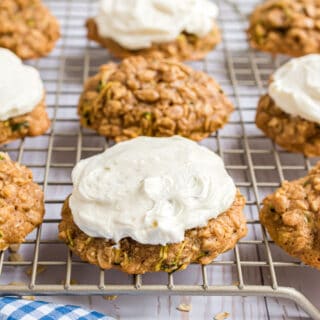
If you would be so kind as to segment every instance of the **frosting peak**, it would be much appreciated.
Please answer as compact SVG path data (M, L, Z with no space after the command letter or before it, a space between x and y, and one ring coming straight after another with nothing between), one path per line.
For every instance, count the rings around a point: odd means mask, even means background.
M179 35L183 31L202 37L206 35L211 31L214 21L218 14L218 9L216 5L209 0L110 0L100 0L100 7L99 12L95 20L97 24L100 36L107 38L111 38L125 48L133 50L141 49L151 47L152 43L162 43L175 40Z
M22 115L33 110L43 97L44 91L43 85L38 71L34 68L23 64L20 58L10 51L0 47L0 121L4 121L10 118Z
M74 187L69 203L75 222L81 230L90 236L111 239L117 242L127 236L143 244L159 244L176 243L183 240L185 231L192 228L205 226L209 220L230 208L235 198L236 190L234 183L225 170L221 158L206 148L190 140L177 136L169 138L157 138L141 137L125 142L120 143L96 156L80 161L73 170L72 176Z
M278 107L282 109L285 112L294 116L299 116L304 119L320 124L320 54L311 54L299 58L293 59L281 67L274 73L272 81L269 87L269 94L273 99Z

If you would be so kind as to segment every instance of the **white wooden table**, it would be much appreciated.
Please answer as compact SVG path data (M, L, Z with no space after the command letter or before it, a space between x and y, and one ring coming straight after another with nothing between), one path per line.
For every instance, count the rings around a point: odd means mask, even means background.
M28 165L34 172L35 178L45 188L47 205L46 222L42 227L38 261L65 261L68 256L66 245L57 243L57 222L60 216L61 204L71 190L70 175L72 168L78 159L87 157L102 151L105 147L105 140L86 130L80 131L76 113L76 107L84 79L98 71L98 66L110 60L105 50L86 40L84 24L86 18L93 15L97 4L89 0L46 0L61 23L63 36L56 49L49 57L29 63L39 68L46 85L48 109L53 121L52 129L47 135L10 144L6 147L12 157ZM259 96L265 91L269 74L284 60L280 58L273 60L269 55L249 50L245 34L246 23L243 18L228 2L220 0L221 13L219 22L224 36L223 43L203 61L193 63L194 68L208 72L218 80L237 108L227 126L216 135L202 142L222 156L229 171L248 200L245 212L250 221L257 221L257 204L280 183L281 178L292 179L306 173L307 168L314 164L316 159L310 161L299 155L288 154L279 150L255 128L254 121L255 108ZM106 300L99 296L56 296L42 297L47 301L76 304L104 312L118 319L192 319L207 320L222 312L230 313L229 319L308 319L307 315L291 301L281 299L258 297L153 296L125 295L111 301ZM296 288L320 309L320 273L310 268L298 266L275 268L278 285ZM30 282L30 277L24 273L35 259L34 248L37 233L33 232L20 250L26 263L14 267L7 262L9 252L5 253L3 270L0 280L1 284L7 284L13 281ZM253 222L249 227L249 234L237 248L242 262L267 261L260 226ZM239 281L236 266L229 263L235 261L236 251L231 251L219 257L220 264L207 268L210 285L237 285ZM269 266L259 267L242 265L244 285L271 285ZM49 265L36 278L36 284L61 284L65 278L65 265ZM93 266L75 265L72 269L71 279L80 284L98 282L98 269ZM187 270L174 275L175 283L189 285L201 283L201 269L192 265ZM105 272L106 281L121 283L131 282L131 277L117 271ZM165 274L149 274L143 277L143 284L166 284L167 278ZM276 262L295 262L271 242L272 259ZM257 0L238 1L238 6L244 15L251 10ZM180 303L193 305L189 313L176 310Z

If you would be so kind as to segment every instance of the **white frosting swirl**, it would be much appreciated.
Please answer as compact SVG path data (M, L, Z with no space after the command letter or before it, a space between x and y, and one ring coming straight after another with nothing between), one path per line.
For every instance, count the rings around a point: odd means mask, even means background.
M181 32L185 31L192 34L202 37L208 34L211 30L213 26L214 20L218 15L218 9L216 5L209 0L100 0L100 7L98 15L95 19L98 29L99 35L106 38L111 38L125 48L133 50L151 47L152 43L162 43L175 40Z
M73 170L72 177L74 188L69 203L75 222L81 230L90 236L112 239L116 242L128 236L142 244L162 244L175 243L183 241L185 231L192 228L205 226L209 219L217 217L221 213L229 209L235 199L236 189L232 179L226 172L221 158L206 148L190 140L176 136L169 138L159 138L141 137L125 142L120 143L100 154L90 158L80 161Z
M298 116L306 120L312 121L320 124L320 54L312 54L291 60L276 71L273 76L273 80L269 86L269 94L275 102L277 106L287 113L293 116Z
M33 110L43 97L44 91L43 84L38 71L34 68L23 64L20 58L10 51L0 47L0 121L4 121L10 118L22 115Z

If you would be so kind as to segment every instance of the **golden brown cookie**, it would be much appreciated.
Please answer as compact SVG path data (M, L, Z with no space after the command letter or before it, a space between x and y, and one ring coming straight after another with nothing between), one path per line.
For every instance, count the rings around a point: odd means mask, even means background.
M260 212L260 217L261 223L265 226L273 240L278 245L291 255L298 258L307 264L316 268L320 269L320 161L309 173L306 177L290 182L285 181L277 191L264 199L262 208Z
M125 58L133 55L150 56L157 58L174 58L182 61L185 60L199 60L205 57L221 40L220 31L215 22L210 33L207 35L201 38L195 35L186 33L181 33L179 37L174 41L167 43L157 44L153 44L151 48L136 50L130 50L125 48L118 44L110 38L104 38L99 35L95 20L92 18L87 20L86 24L88 32L88 39L95 41L110 51L116 58Z
M47 131L50 126L50 121L48 117L45 104L45 98L43 98L37 106L30 112L23 115L14 117L9 119L5 121L0 121L0 144L8 143L14 140L22 138L28 136L36 136L41 135Z
M320 53L320 0L268 0L256 7L250 18L250 26L248 30L250 45L254 48L276 54L280 53L292 56L300 56L312 53Z
M41 0L0 0L0 47L5 47L16 53L21 59L28 59L46 56L53 48L60 35L60 28L56 19L42 3Z
M73 221L72 214L68 203L69 197L65 202L62 211L62 220L59 226L59 237L68 244L69 248L83 260L96 265L103 269L119 269L130 274L142 274L148 272L162 271L171 272L184 269L191 263L208 264L220 254L233 248L239 240L246 235L247 231L246 221L243 211L245 204L245 198L238 192L234 202L229 210L221 214L216 218L209 220L207 226L200 228L196 228L186 231L184 241L180 243L165 245L167 246L141 244L130 238L122 239L116 249L112 241L100 238L91 238L79 229Z
M256 125L270 138L283 148L289 151L302 153L307 156L320 156L320 126L318 123L309 121L297 116L292 116L281 110L275 103L273 99L268 94L263 96L262 96L258 104L256 116Z
M142 135L147 136L165 136L180 135L195 140L201 140L225 125L234 108L214 79L202 72L196 71L185 65L177 62L140 57L125 58L120 64L110 63L102 66L98 74L90 78L85 85L84 91L81 96L78 108L81 124L86 127L96 130L99 134L118 141L129 139Z
M24 242L26 235L30 233L32 230L42 223L44 212L43 192L39 186L33 182L32 172L27 168L11 160L7 154L0 152L0 209L0 250L4 250L11 244L15 244Z

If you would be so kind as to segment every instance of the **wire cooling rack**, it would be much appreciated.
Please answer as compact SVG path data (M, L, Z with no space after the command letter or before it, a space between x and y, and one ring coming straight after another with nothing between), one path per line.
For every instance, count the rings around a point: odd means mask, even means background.
M320 319L320 312L302 293L280 280L278 274L286 270L305 268L301 263L285 255L268 237L258 220L258 209L264 196L274 190L285 179L293 179L305 174L315 162L296 154L289 154L278 148L255 127L254 118L257 101L260 95L265 91L269 75L283 62L283 58L274 59L269 55L252 51L248 47L244 30L246 26L245 16L257 1L237 1L239 8L230 1L220 1L221 16L219 23L224 35L223 43L203 61L191 63L195 68L206 71L219 81L237 108L229 124L217 133L202 142L223 157L228 170L247 199L246 213L249 227L249 235L237 245L234 250L222 255L209 266L192 265L187 270L171 274L149 274L141 276L128 276L117 271L104 271L82 262L69 251L66 246L57 239L57 227L62 203L72 189L70 175L75 163L81 159L101 152L110 144L89 130L80 129L76 112L76 105L85 79L98 71L98 66L110 60L105 50L86 40L84 24L85 19L95 13L97 4L90 0L58 1L51 0L46 2L60 21L63 36L54 52L49 57L29 63L40 69L46 87L48 108L52 121L51 131L41 137L29 138L6 145L2 149L10 154L12 158L25 164L33 170L35 179L43 187L46 198L46 217L42 226L30 235L19 251L23 256L23 260L17 259L8 251L0 253L0 295L115 295L124 294L147 295L151 294L178 295L253 296L288 298L294 302L315 319ZM16 282L21 278L25 282Z

